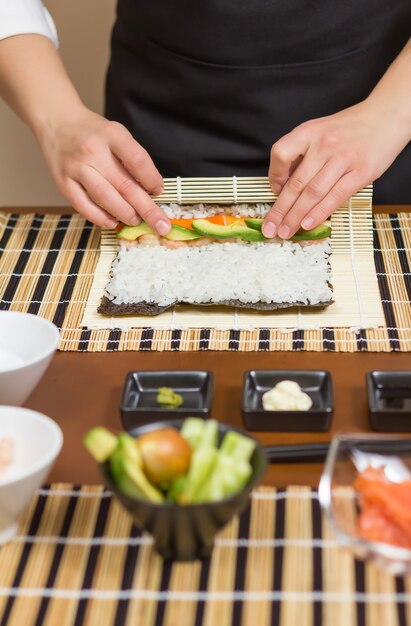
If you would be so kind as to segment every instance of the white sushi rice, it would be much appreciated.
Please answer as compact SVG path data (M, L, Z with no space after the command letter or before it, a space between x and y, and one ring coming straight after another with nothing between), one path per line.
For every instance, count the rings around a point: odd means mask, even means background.
M169 204L159 204L160 207L170 219L187 219L194 218L199 219L219 214L223 214L238 217L249 217L260 218L265 217L271 207L271 204L241 204L229 206L219 205L208 205L200 204L183 206L175 203Z
M178 302L197 303L217 303L227 300L236 300L246 303L273 303L284 304L298 302L309 306L332 300L332 291L328 283L330 276L328 257L331 251L329 240L303 247L287 240L281 243L214 243L201 247L189 247L170 249L160 246L151 248L145 247L121 248L112 266L112 277L106 288L106 296L116 304L150 303L165 306Z

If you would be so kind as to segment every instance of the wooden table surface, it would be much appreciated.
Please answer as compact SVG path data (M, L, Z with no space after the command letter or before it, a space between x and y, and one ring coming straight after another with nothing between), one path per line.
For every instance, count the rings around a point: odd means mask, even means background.
M233 352L156 352L80 353L59 352L55 356L47 372L25 406L42 412L56 420L63 429L65 440L63 449L48 480L81 483L100 482L97 468L84 450L81 442L83 436L91 426L100 425L115 429L120 428L119 402L125 375L129 370L154 369L208 369L215 373L215 390L212 417L241 427L241 391L243 372L249 369L328 369L333 376L335 409L330 431L326 433L255 433L264 444L326 441L336 432L369 431L365 374L369 370L411 369L411 357L409 353L371 353L253 352L249 353ZM272 464L266 473L265 482L273 485L300 484L317 485L322 468L322 463L300 464ZM411 211L411 206L375 207L377 212ZM18 209L23 212L40 211L33 208ZM64 212L61 207L46 212Z

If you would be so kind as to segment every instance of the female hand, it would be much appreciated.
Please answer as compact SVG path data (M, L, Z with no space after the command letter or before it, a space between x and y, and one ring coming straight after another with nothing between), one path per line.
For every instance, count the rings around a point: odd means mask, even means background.
M162 178L147 152L134 139L125 127L116 122L111 122L82 106L74 115L70 115L69 123L60 123L54 127L47 127L38 138L58 189L70 202L77 211L96 224L104 227L113 228L118 220L131 225L137 224L143 219L162 236L170 230L170 223L164 213L150 198L149 193L156 195L160 194L163 188Z
M312 120L302 124L276 142L272 147L269 177L273 191L280 195L266 217L263 228L264 236L271 237L277 235L285 239L289 238L301 227L308 230L320 224L354 193L380 176L391 164L408 142L408 138L400 124L393 123L379 110L366 101L330 116Z

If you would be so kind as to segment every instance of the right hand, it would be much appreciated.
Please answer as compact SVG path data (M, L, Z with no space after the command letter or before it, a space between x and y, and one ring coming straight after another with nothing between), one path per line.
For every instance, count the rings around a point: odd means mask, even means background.
M154 202L148 194L159 195L163 189L163 179L145 149L136 142L128 130L119 123L109 121L103 117L85 108L69 119L69 123L60 123L54 128L49 127L40 134L39 141L55 182L59 190L70 202L74 209L99 226L113 228L118 220L130 225L138 224L142 219L161 235L167 234L172 226L164 213Z

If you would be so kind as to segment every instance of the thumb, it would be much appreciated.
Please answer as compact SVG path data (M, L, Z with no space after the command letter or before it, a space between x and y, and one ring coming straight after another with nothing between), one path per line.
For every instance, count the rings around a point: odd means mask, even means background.
M272 146L270 158L269 178L271 186L274 192L279 193L290 176L301 161L309 146L309 139L299 126L298 128L286 135L285 135Z

